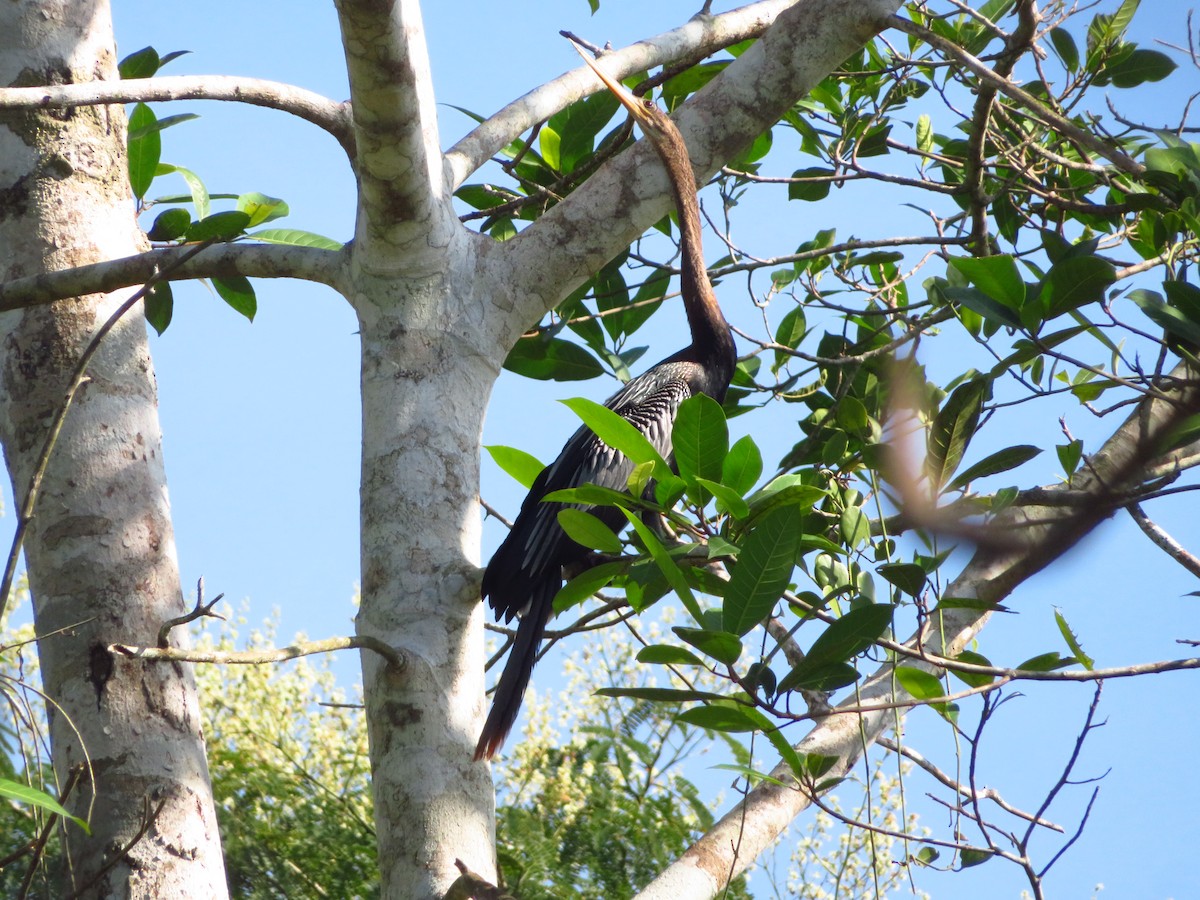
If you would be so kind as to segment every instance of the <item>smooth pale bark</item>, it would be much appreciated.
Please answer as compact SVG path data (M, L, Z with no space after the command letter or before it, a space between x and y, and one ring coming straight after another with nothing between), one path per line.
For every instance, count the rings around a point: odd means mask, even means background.
M183 612L157 417L155 383L139 306L113 331L95 358L55 448L25 545L44 687L50 698L51 747L56 776L62 783L73 766L91 762L67 807L91 821L91 838L72 824L64 833L68 860L62 876L63 895L79 890L82 897L224 897L226 888L193 678L189 666L115 658L104 649L111 642L153 644L162 621ZM125 118L120 108L97 106L75 110L4 113L0 120L0 277L6 280L128 255L146 249L132 216L124 153ZM0 321L4 337L0 377L0 435L18 503L25 494L46 434L77 360L94 332L130 291L4 313ZM107 2L26 2L0 6L0 84L44 84L116 77Z

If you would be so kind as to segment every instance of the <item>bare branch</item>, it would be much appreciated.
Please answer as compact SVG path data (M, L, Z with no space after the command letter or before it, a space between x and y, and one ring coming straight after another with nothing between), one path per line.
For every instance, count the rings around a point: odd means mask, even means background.
M1163 529L1149 518L1142 509L1139 503L1129 504L1126 509L1139 527L1151 541L1162 549L1177 562L1194 575L1200 578L1200 559L1190 552L1176 541Z
M313 641L298 642L281 648L241 651L207 651L188 649L153 647L144 647L122 644L110 644L107 649L111 652L129 658L148 660L224 664L240 664L255 665L281 662L305 656L347 649L366 649L376 653L398 672L402 672L408 667L405 657L394 648L376 638L364 634Z
M0 285L0 312L96 293L105 293L147 282L158 271L166 281L238 275L266 278L297 278L325 284L342 293L346 252L288 245L238 243L215 244L197 258L184 261L193 245L174 246L156 249L140 254L12 280Z
M205 100L239 102L289 113L318 126L334 137L353 162L355 151L348 104L337 102L311 91L284 83L238 76L188 75L114 81L96 81L32 87L0 88L0 109L62 109L111 103Z

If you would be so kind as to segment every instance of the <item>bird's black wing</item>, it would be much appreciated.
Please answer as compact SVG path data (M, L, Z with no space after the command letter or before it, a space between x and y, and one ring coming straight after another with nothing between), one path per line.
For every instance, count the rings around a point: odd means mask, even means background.
M549 492L590 484L624 491L634 466L626 457L605 444L585 425L569 439L557 459L542 471L531 488L510 533L493 556L484 574L481 593L505 623L520 615L517 634L476 749L475 759L490 758L500 747L515 721L537 657L543 631L552 613L553 599L562 585L562 566L586 558L589 551L569 538L558 523L557 512L569 504L542 501ZM692 394L686 363L666 361L633 380L605 403L637 428L664 457L671 455L671 432L678 406ZM576 507L589 509L616 532L625 521L621 512L610 507Z

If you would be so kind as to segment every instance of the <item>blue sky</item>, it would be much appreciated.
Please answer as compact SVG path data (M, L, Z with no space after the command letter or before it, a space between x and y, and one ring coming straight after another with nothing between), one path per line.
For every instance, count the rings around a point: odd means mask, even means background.
M259 316L252 326L201 286L176 289L175 321L163 338L153 338L169 481L182 571L187 590L204 574L210 596L222 590L235 605L248 600L252 625L277 607L282 611L281 634L339 635L352 631L352 596L358 576L358 348L355 317L341 298L326 288L291 281L257 282ZM1179 770L1200 733L1191 714L1193 674L1109 684L1100 714L1109 720L1085 748L1078 775L1107 775L1086 833L1051 876L1050 895L1082 898L1103 882L1102 897L1181 898L1194 892L1192 821L1200 793L1195 780ZM1200 637L1194 582L1155 553L1126 519L1112 522L1012 598L1019 615L996 617L984 636L989 654L1010 663L1055 648L1052 606L1061 606L1100 666L1181 656L1175 637ZM679 24L698 4L604 2L594 18L584 0L507 3L427 3L425 15L445 148L472 127L449 103L486 114L578 63L558 29L619 46ZM180 4L114 0L120 56L152 43L159 51L189 50L163 74L235 74L291 82L341 100L348 96L333 4L285 2ZM163 159L198 171L213 191L259 191L288 200L293 214L281 223L345 239L353 229L353 179L332 138L281 113L223 104L186 103L169 110L200 112L202 119L165 132ZM987 781L1019 806L1035 806L1056 776L1086 711L1091 688L1023 685L1023 697L1003 707L986 749ZM601 400L613 384L558 385L531 382L505 375L495 390L484 442L516 445L548 460L576 422L555 399L584 394ZM739 222L740 236L756 254L788 252L817 228L837 224L840 235L883 236L908 213L866 206L848 197L818 208L829 220L780 233L775 207ZM920 872L917 884L937 897L1014 898L1023 882L1014 868L994 862L955 876ZM947 759L949 733L928 709L911 715L907 738L930 757ZM1184 13L1157 2L1140 15L1137 33L1183 41ZM1160 502L1150 512L1194 551L1200 547L1187 499ZM1182 66L1138 112L1177 110L1200 83ZM787 447L795 440L795 416L743 420L764 443ZM483 494L502 510L515 511L521 491L485 462ZM680 346L680 318L665 316L652 336L648 362ZM1050 447L1061 440L1054 414L1044 411L1020 439ZM1073 824L1089 789L1070 789L1050 817ZM1102 435L1113 423L1094 425L1064 401L1071 426ZM1054 481L1053 450L1026 480ZM925 804L923 824L944 833L947 817ZM338 671L353 678L356 661L348 654ZM729 317L753 320L755 309L734 309ZM488 529L484 557L500 535ZM1147 835L1137 825L1147 815L1155 822ZM183 190L168 181L151 194Z

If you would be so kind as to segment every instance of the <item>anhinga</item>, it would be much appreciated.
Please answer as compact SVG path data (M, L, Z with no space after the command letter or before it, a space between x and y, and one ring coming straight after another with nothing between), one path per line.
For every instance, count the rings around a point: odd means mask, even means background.
M591 552L568 537L556 519L563 504L542 501L548 493L589 483L624 491L633 467L623 455L606 446L585 425L571 437L559 455L536 479L508 536L493 555L484 574L481 594L505 623L520 616L516 637L476 748L475 759L493 758L514 724L535 663L544 628L552 612L552 602L563 581L563 567L585 560ZM670 456L672 427L678 407L687 398L700 392L722 402L734 370L736 355L732 336L708 279L701 246L701 229L696 184L686 145L672 121L650 98L638 99L584 56L586 62L631 114L661 157L670 180L680 221L681 289L692 342L628 383L604 404L637 427L666 459ZM625 521L620 511L608 506L589 510L617 532Z

